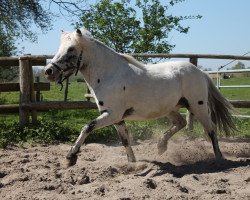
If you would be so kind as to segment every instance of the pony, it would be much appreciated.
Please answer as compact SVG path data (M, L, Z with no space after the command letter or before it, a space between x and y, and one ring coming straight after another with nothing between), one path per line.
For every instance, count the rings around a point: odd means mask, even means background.
M77 154L88 135L94 130L110 125L114 125L120 137L127 154L128 162L136 162L135 156L132 149L128 131L124 120L135 120L156 119L166 116L173 124L160 138L157 145L159 155L163 154L167 148L168 140L178 131L186 126L186 121L178 111L182 107L187 108L192 115L200 122L211 140L216 160L223 159L219 146L216 132L218 128L228 134L236 129L231 114L233 107L220 93L206 73L203 72L191 63L183 61L173 61L155 64L151 64L145 65L129 55L118 53L92 37L90 33L86 30L78 29L72 32L62 32L59 49L51 61L45 68L45 76L48 80L57 82L62 84L63 80L71 75L80 71L83 76L90 91L94 98L101 115L86 125L82 128L79 136L74 144L70 149L66 157L69 167L77 163Z

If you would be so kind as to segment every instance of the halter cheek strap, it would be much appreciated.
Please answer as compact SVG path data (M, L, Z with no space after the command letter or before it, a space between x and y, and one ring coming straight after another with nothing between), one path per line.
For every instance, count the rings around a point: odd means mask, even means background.
M83 51L81 51L81 53L79 57L78 58L77 63L75 76L76 76L80 68L80 66L81 64Z

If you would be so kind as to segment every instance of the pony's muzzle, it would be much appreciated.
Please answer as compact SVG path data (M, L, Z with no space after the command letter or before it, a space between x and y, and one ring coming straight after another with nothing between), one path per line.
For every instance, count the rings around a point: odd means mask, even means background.
M45 75L50 76L53 74L53 70L50 68L46 70L45 71Z

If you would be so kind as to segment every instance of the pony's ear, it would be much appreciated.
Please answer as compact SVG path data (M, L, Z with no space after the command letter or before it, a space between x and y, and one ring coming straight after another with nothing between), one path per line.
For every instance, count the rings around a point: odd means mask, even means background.
M80 29L77 29L76 32L78 35L82 35L82 33Z

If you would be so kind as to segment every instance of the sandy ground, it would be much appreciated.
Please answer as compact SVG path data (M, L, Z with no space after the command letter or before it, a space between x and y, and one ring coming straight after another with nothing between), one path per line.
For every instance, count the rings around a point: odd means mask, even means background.
M227 160L220 163L215 163L213 159L212 147L210 143L204 139L195 139L179 138L170 141L167 152L161 156L157 156L156 141L149 141L139 142L133 146L138 162L134 164L128 163L123 147L119 144L89 144L83 146L76 165L69 168L65 168L65 155L71 146L64 144L47 146L45 145L30 146L25 148L15 147L10 147L4 150L0 150L0 199L7 200L30 199L34 200L39 199L49 200L94 199L122 200L143 199L214 199L250 199L250 140L220 140L221 149Z

